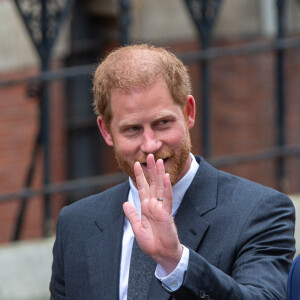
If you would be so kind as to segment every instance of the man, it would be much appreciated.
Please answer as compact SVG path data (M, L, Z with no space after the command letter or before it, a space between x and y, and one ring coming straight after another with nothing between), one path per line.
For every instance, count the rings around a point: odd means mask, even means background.
M113 147L119 165L129 176L129 181L101 193L79 201L63 209L58 219L50 290L52 299L222 299L227 300L256 299L285 299L287 275L294 253L294 209L290 200L284 195L271 189L214 169L203 158L192 156L189 131L195 124L195 101L191 93L190 79L184 65L172 54L164 49L146 45L134 45L118 49L110 54L97 68L94 78L94 104L100 131L107 144Z

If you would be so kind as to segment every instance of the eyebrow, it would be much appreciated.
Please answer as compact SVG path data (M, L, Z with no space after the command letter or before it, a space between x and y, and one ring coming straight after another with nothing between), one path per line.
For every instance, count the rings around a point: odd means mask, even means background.
M172 117L172 118L176 118L176 114L171 112L169 112L165 114L159 114L153 121L159 120Z
M177 115L171 112L168 112L164 114L158 114L152 121L151 119L151 123L154 123L163 119L167 119L170 118L175 119ZM126 120L122 122L121 121L118 127L121 129L124 128L132 126L139 126L140 124L140 122L136 122L131 120Z

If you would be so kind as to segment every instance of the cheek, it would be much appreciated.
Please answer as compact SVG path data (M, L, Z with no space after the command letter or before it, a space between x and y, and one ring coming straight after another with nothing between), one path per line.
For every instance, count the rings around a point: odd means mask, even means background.
M137 142L133 140L131 141L120 139L119 141L115 143L115 147L118 152L124 156L129 157L135 156L138 151L139 147Z
M165 143L175 148L183 143L186 139L187 135L187 131L181 128L176 130L175 130L171 132L166 136L168 137L164 139Z

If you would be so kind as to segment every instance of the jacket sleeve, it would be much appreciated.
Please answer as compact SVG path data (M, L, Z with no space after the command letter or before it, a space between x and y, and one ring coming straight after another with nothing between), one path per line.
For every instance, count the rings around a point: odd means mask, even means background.
M51 295L50 300L63 300L67 299L66 296L65 284L64 273L64 267L62 251L62 217L61 217L63 210L62 210L58 218L56 229L56 238L53 249L53 255L52 274L50 284L50 293Z
M289 269L295 252L294 227L295 213L293 205L290 199L282 194L278 193L260 201L249 214L242 227L237 244L235 258L232 265L231 272L225 273L211 264L203 257L194 251L190 249L190 255L188 268L182 286L172 294L175 299L196 299L235 300L257 300L286 299L286 286Z

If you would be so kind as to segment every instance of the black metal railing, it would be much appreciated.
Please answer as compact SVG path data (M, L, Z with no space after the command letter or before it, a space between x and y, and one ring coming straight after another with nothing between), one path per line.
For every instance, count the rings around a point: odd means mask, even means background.
M286 157L300 155L300 145L286 145L285 132L285 78L284 74L285 50L300 48L300 37L292 37L286 38L284 30L285 24L285 1L281 0L276 0L277 14L277 35L273 41L253 42L238 46L216 47L211 47L211 42L214 25L217 17L220 13L221 1L196 0L190 1L186 0L187 7L198 30L202 48L201 50L177 54L186 64L197 63L201 66L202 106L202 131L203 153L207 160L215 166L220 167L276 158L278 162L278 175L279 189L282 189L282 183L286 175L284 166ZM212 157L210 107L210 61L226 57L241 55L253 55L267 52L276 53L277 68L276 72L277 88L276 97L277 125L278 138L276 147L245 155L230 155L219 157ZM68 194L88 188L96 187L100 190L111 184L115 184L124 180L125 176L121 173L90 177L57 183L51 183L50 172L50 160L49 111L47 107L50 100L47 91L49 83L81 76L90 76L94 71L95 65L93 64L72 67L55 70L49 70L49 60L44 65L41 61L41 71L39 75L1 81L0 88L9 87L21 84L25 84L29 86L38 86L47 92L41 94L43 104L40 109L41 115L40 121L41 129L36 139L36 145L32 154L31 164L28 169L23 189L13 193L0 195L0 203L17 199L21 199L22 204L18 213L15 230L12 239L18 241L22 228L23 218L28 200L37 195L43 196L45 200L45 227L44 232L46 236L52 233L50 224L52 216L50 205L50 196L54 194ZM120 17L119 21L121 29L120 43L124 45L130 43L129 27L131 22L130 9L132 4L130 0L120 0ZM44 149L45 174L44 186L38 190L30 187L34 170L34 163L41 144ZM50 36L49 50L40 49L41 57L46 52L50 54L55 38ZM67 9L70 10L72 1L66 1ZM45 22L40 26L45 29ZM64 11L64 19L68 14ZM42 37L47 38L46 32ZM22 15L22 10L19 6L19 10ZM46 10L46 5L41 7ZM60 17L58 22L63 22ZM27 28L29 23L25 21ZM46 0L40 1L45 4ZM59 33L56 28L55 34ZM15 0L17 6L19 1Z
M280 39L276 41L262 42L255 42L237 46L220 47L202 51L194 51L182 54L182 53L177 56L186 63L198 62L204 60L214 60L220 58L239 55L253 55L266 52L291 49L300 48L300 37L291 37L293 38ZM280 157L295 156L300 155L300 144L291 146L278 146L254 153L242 155L227 155L219 157L212 157L207 159L216 167L222 167L230 165L238 164L260 160L265 160ZM35 76L19 78L0 82L0 88L23 84L36 84L42 82L50 82L80 76L89 76L95 71L95 64L76 67L63 68L58 70L50 70ZM100 180L99 182L100 186L102 181L102 176L83 179L79 186L77 180L63 182L59 184L48 184L45 192L49 194L54 193L61 193L65 192L65 186L68 186L68 189L80 189L95 185L94 179ZM27 188L16 193L12 193L5 195L0 195L0 202L7 201L28 195L30 197L37 194L42 194L43 189L37 190ZM124 179L124 175L116 174L112 178ZM103 178L107 176L106 174ZM114 183L118 181L117 179Z

